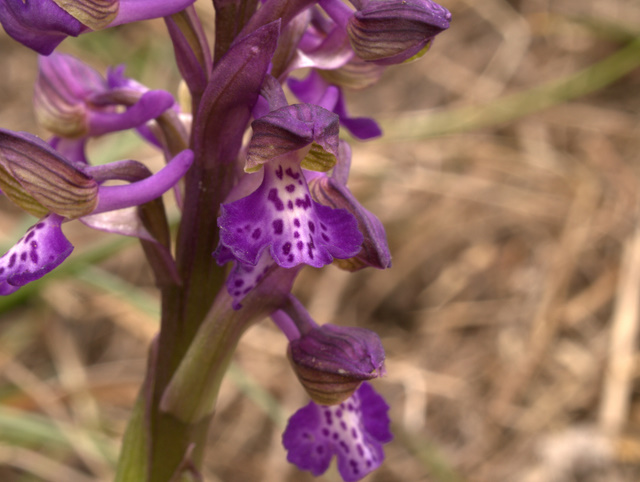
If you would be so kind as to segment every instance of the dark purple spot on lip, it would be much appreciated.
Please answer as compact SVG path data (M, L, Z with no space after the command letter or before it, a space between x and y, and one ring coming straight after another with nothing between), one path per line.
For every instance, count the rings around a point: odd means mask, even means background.
M296 245L298 249L298 250L302 251L304 247L304 243L302 241L298 241Z
M279 165L275 173L278 178L278 179L282 180L283 178L283 170L282 165Z
M35 231L31 230L24 239L24 244L27 244L35 235Z
M235 280L234 285L239 288L240 287L244 284L244 280L240 279L236 279L238 280Z
M364 455L364 451L361 445L362 444L357 444L356 448L357 448L358 453L362 458Z
M25 260L26 262L27 256L27 252L22 252L20 256L20 260L24 262Z
M341 440L339 443L340 447L342 448L345 453L349 453L350 451L349 447L348 446L345 442Z
M300 177L300 173L294 173L291 168L287 168L285 171L286 174L290 177L294 179L298 179Z
M295 231L294 234L294 238L296 238L296 239L300 237L300 235L298 231Z
M283 220L279 219L277 219L272 222L272 226L276 235L279 235L283 233L284 223L283 225Z
M295 186L292 184L290 184L286 186L285 189L287 192L291 193L295 191Z
M294 206L292 201L290 199L287 203L287 206L289 210L293 210Z
M41 223L36 224L34 228L35 229L39 229L37 230L44 228L45 225L46 224L41 222Z
M294 258L294 256L290 254L287 259L289 263L293 262Z
M261 235L261 230L260 228L256 228L251 235L253 239L259 239Z
M269 190L268 196L268 200L272 202L273 203L275 208L279 211L283 211L284 209L284 205L278 195L278 190L275 188L273 188Z
M291 243L287 242L282 246L283 255L289 255L292 246Z
M295 218L294 220L294 224L296 227L300 227L301 225L300 221L298 220L300 219Z
M330 240L330 238L324 233L322 233L322 239L327 242L331 241Z
M36 251L32 251L29 253L31 261L35 264L37 264L39 259L38 255Z
M10 258L10 259L9 263L8 268L12 268L15 264L16 260L17 257L15 253L13 253Z
M315 233L315 224L311 221L309 221L308 224L309 228L312 233Z
M321 223L320 222L320 226L322 230L327 230L327 226L325 224Z
M38 247L38 243L35 241L33 241L32 240L31 245L32 250L36 250Z

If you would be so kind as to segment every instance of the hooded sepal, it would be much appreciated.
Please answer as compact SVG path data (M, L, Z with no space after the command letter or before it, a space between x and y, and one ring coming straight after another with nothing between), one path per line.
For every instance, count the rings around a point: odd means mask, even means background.
M0 129L0 187L10 200L26 211L38 217L42 217L50 211L67 218L76 218L92 212L97 204L98 184L93 178L58 154L49 144L28 133L17 133Z
M370 380L383 374L385 355L381 341L375 332L360 327L348 327L325 324L303 333L301 337L290 341L288 349L288 357L301 383L314 402L325 405L336 405L350 397L363 381Z
M436 35L449 27L451 15L445 8L429 0L364 0L349 21L347 28L352 48L359 57L367 61L371 61L384 65L398 64L411 59L424 50Z
M28 230L24 236L6 253L0 259L0 294L10 294L18 288L28 283L39 279L62 263L72 252L73 247L63 234L61 229L62 217L55 214L50 214L42 219Z
M327 171L335 165L339 139L339 121L337 116L324 108L311 104L297 104L280 108L252 122L253 135L247 149L246 172L252 172L259 169L261 165L276 157L311 146L302 162L302 167L318 171Z
M312 402L298 411L290 418L282 438L283 444L288 453L287 460L302 470L310 471L314 476L319 476L327 470L335 454L339 473L346 482L358 481L380 466L384 457L383 444L391 441L393 437L389 429L388 406L382 397L376 393L368 383L363 383L352 396L339 405L333 406L323 406Z

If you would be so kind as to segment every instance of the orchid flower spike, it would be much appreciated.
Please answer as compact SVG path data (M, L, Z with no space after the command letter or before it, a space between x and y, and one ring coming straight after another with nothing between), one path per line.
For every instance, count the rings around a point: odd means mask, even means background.
M43 276L55 268L69 256L73 248L62 233L61 224L68 220L85 217L141 205L157 198L176 184L192 164L194 154L188 149L173 158L161 171L143 180L126 185L104 186L99 183L105 178L109 178L109 166L92 167L72 162L62 156L47 143L29 133L18 133L0 129L0 189L16 205L35 216L41 218L39 222L29 229L23 238L0 259L0 294L9 294L25 284ZM113 163L116 169L121 168L121 164Z
M43 55L49 55L68 36L76 37L83 33L138 21L167 16L178 12L192 4L193 0L29 0L0 0L0 22L7 33L17 41Z

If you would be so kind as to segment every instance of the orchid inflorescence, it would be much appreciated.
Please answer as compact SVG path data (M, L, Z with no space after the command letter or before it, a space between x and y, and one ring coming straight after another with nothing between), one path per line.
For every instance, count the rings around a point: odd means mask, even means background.
M340 138L340 127L361 141L382 134L374 119L349 116L344 90L365 88L377 82L386 67L422 57L437 34L449 27L450 12L430 0L351 0L352 7L338 0L212 0L217 20L212 49L191 0L0 0L0 21L8 35L40 54L33 101L37 121L54 135L46 141L28 133L0 129L0 190L11 202L39 219L0 260L0 294L7 295L54 270L74 249L63 233L63 224L75 219L94 229L139 238L162 295L161 331L152 344L146 379L124 441L117 477L119 481L166 481L198 476L202 450L220 384L241 335L254 323L269 315L289 340L288 359L311 401L291 417L282 439L290 462L318 476L326 471L335 454L340 475L347 481L358 481L383 463L383 444L391 440L387 404L368 382L384 373L384 351L378 335L364 328L317 324L290 291L303 265L319 268L332 263L348 271L392 266L383 224L359 203L347 186L351 157L349 144ZM189 99L178 102L168 91L152 90L125 76L123 66L110 69L105 77L77 58L55 51L65 39L122 24L163 16ZM163 154L167 165L155 174L144 164L130 159L92 166L86 146L95 137L132 129ZM182 214L176 240L172 239L162 195L172 190ZM301 102L290 105L284 88ZM289 77L304 68L302 77Z

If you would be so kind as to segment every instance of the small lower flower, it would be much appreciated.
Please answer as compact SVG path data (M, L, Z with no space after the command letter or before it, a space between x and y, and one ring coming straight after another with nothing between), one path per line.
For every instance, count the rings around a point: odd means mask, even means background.
M384 457L383 444L391 441L393 437L389 429L388 406L384 400L366 381L352 396L339 405L331 406L320 405L312 402L295 413L290 419L283 435L283 444L288 453L287 460L302 470L308 470L315 476L321 475L327 470L335 454L339 473L346 482L353 482L361 479L381 465Z

